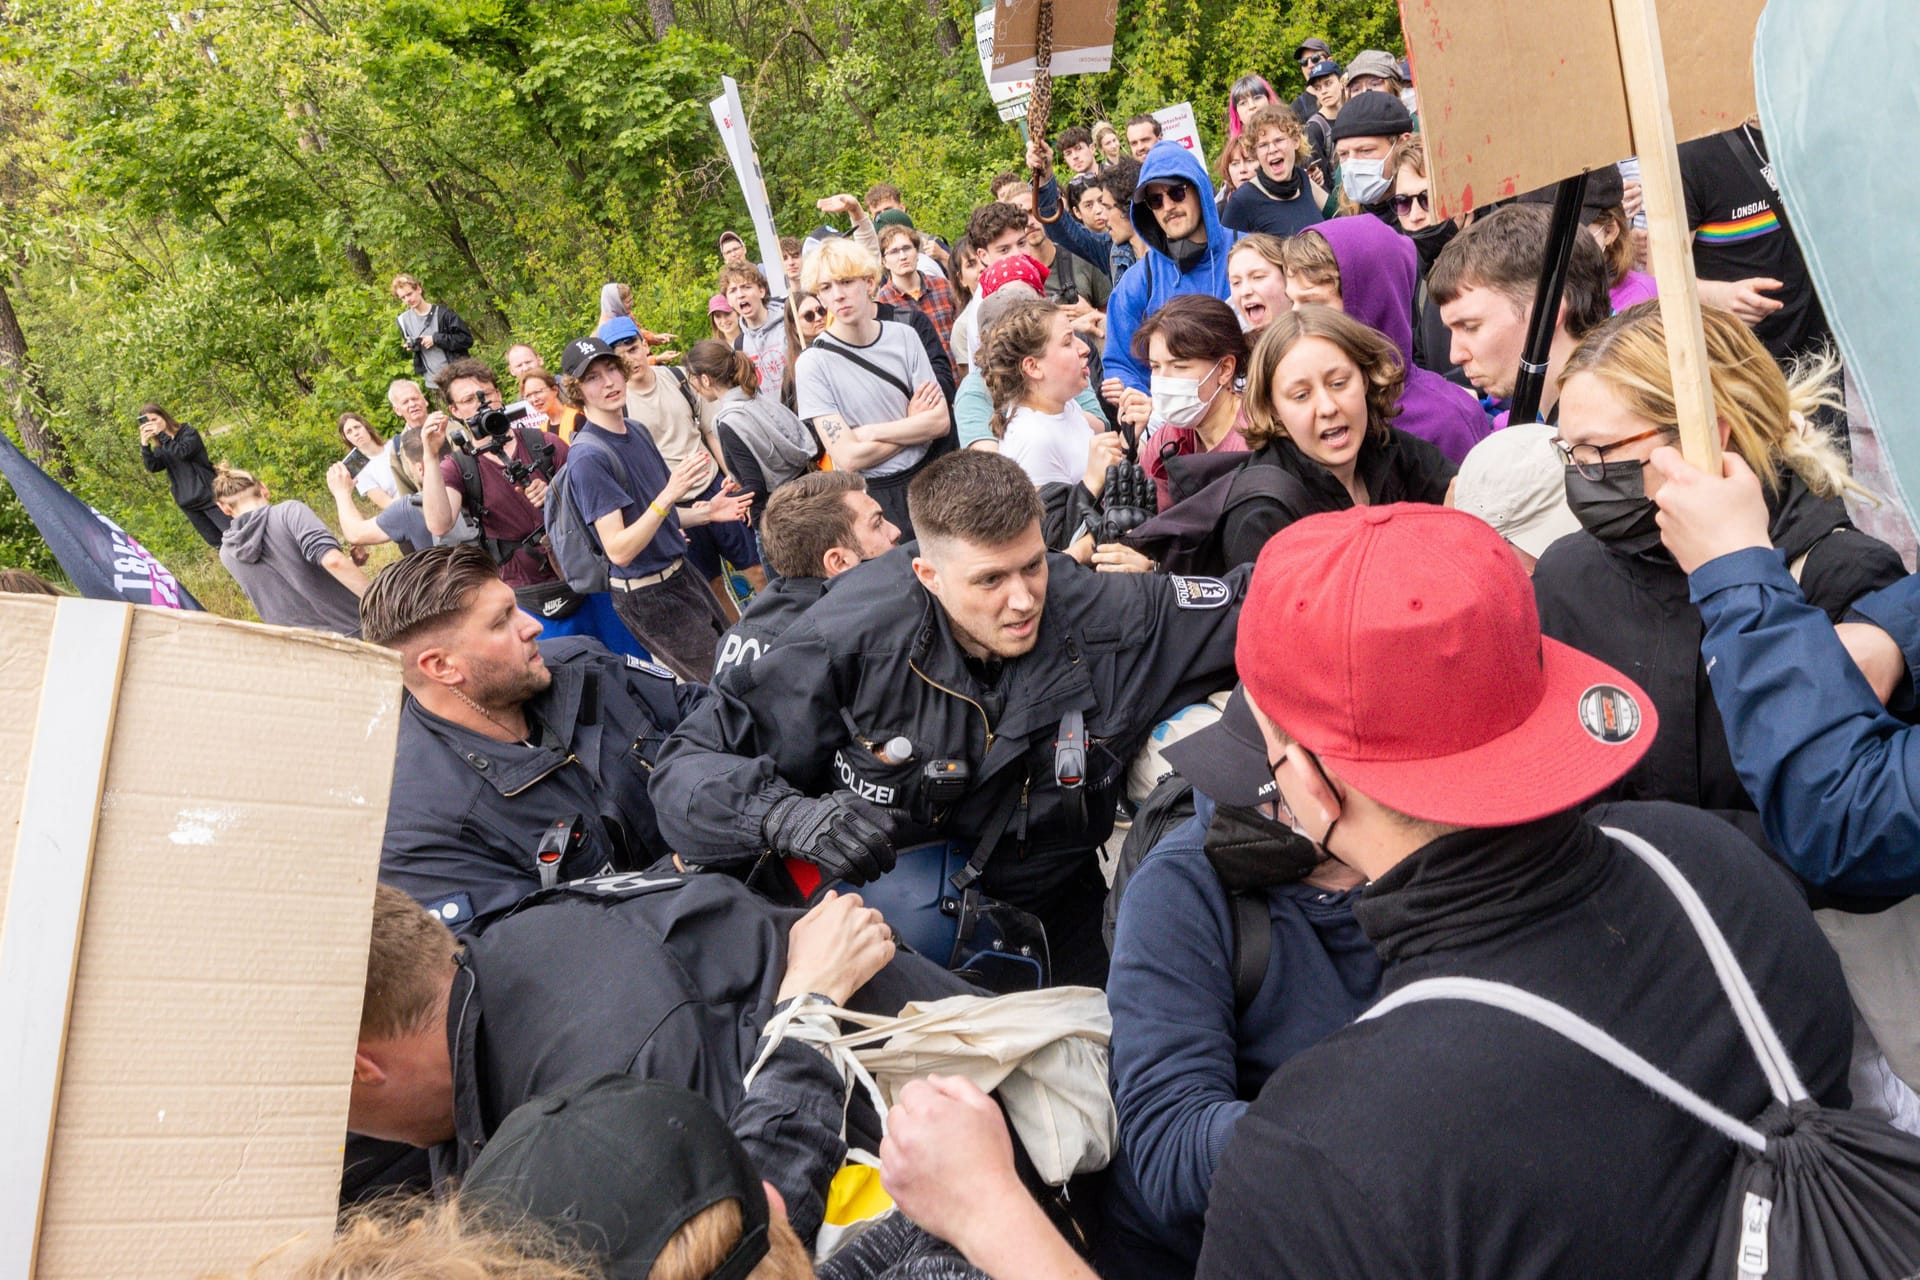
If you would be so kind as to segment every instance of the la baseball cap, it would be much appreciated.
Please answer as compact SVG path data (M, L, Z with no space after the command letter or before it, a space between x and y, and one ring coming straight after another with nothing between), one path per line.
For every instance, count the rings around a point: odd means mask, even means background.
M1464 511L1422 504L1393 504L1307 517L1271 538L1259 557L1239 622L1236 662L1253 704L1343 780L1382 805L1429 822L1491 828L1531 821L1571 808L1618 780L1644 755L1658 732L1657 714L1642 689L1612 667L1541 634L1530 580L1491 526Z
M603 357L617 361L621 358L614 352L609 344L597 337L590 336L568 342L563 352L562 367L563 376L575 378L582 376L594 361Z
M1557 429L1545 423L1512 425L1478 441L1462 461L1454 486L1453 506L1482 519L1517 548L1536 559L1556 540L1575 532L1581 527L1566 500L1564 460L1552 444Z
M769 1204L758 1172L716 1111L700 1095L663 1082L622 1075L605 1075L529 1101L509 1114L461 1183L463 1197L481 1199L511 1215L537 1218L602 1261L613 1280L645 1280L663 1249L689 1219L730 1198L741 1202L742 1234L719 1266L707 1274L713 1280L743 1280L769 1252Z
M1313 64L1306 72L1306 82L1311 85L1327 77L1340 77L1343 73L1343 69L1340 63L1330 58L1325 58Z

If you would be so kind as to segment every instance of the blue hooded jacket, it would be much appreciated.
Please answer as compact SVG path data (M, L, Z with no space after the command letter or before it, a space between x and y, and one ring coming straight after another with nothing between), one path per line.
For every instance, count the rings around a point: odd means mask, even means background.
M1174 297L1185 294L1205 294L1225 301L1229 294L1227 259L1238 234L1221 224L1212 196L1212 182L1198 159L1177 143L1164 140L1154 145L1141 167L1140 185L1183 178L1197 192L1206 234L1205 250L1183 270L1167 252L1168 240L1149 206L1137 198L1128 206L1132 225L1150 251L1120 279L1108 301L1107 337L1104 358L1107 373L1120 379L1126 386L1143 391L1149 390L1148 371L1131 353L1131 342L1139 323Z

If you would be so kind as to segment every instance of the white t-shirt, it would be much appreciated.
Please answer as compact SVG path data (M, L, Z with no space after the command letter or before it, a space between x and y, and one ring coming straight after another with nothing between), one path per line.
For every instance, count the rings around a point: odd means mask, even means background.
M1058 414L1046 414L1022 405L1010 415L999 452L1019 463L1036 487L1054 483L1072 484L1081 480L1087 468L1091 442L1095 433L1086 413L1077 403L1070 402Z
M389 441L387 445L369 459L355 478L355 489L362 496L369 496L374 489L380 489L390 497L398 497L398 488L394 477L393 462L393 451L397 441Z
M955 362L969 368L977 367L978 325L978 315L982 298L978 295L956 316L953 326L950 345Z

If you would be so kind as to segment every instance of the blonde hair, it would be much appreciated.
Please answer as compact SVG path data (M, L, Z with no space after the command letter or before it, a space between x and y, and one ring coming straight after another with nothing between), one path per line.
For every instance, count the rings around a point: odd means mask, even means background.
M1285 240L1281 237L1266 233L1257 232L1242 234L1230 250L1229 259L1244 251L1255 252L1269 263L1285 272L1287 268Z
M388 1200L360 1210L347 1219L328 1248L285 1272L267 1270L287 1249L277 1250L251 1267L249 1277L282 1274L294 1280L518 1280L601 1280L603 1269L581 1250L564 1245L536 1220L521 1220L508 1224L489 1220L493 1215L467 1209L455 1196L437 1204L421 1196Z
M1024 368L1025 359L1042 357L1052 337L1054 321L1061 309L1051 301L1037 299L1018 304L1003 315L983 335L980 350L979 368L993 404L990 427L996 440L1004 436L1008 419L1027 390L1028 381Z
M741 1238L744 1222L739 1200L729 1199L713 1204L687 1220L660 1250L646 1280L704 1280L713 1273ZM747 1280L809 1280L816 1274L804 1247L782 1213L769 1213L768 1252L748 1274Z
M1386 164L1386 172L1391 179L1403 168L1410 167L1421 177L1428 177L1423 138L1419 134L1397 140L1390 152Z
M437 1014L444 1013L443 988L459 945L444 923L402 891L384 884L377 886L359 1037L363 1042L387 1041L429 1025Z
M1849 491L1877 504L1878 499L1852 479L1842 454L1807 418L1822 409L1845 409L1836 379L1839 363L1828 350L1797 361L1784 373L1744 322L1726 310L1704 306L1701 311L1715 416L1728 425L1728 446L1738 453L1773 492L1779 491L1782 468L1792 470L1815 496L1832 499ZM1655 301L1634 306L1588 334L1570 357L1559 380L1562 388L1577 374L1589 374L1606 383L1626 409L1677 436L1677 412L1662 317Z
M873 252L849 237L835 237L827 240L806 258L803 268L803 284L808 292L816 292L828 281L862 279L872 282L878 281L881 273L880 262Z
M1365 379L1369 435L1381 443L1388 439L1404 386L1405 369L1397 348L1380 333L1329 306L1307 305L1282 314L1266 327L1252 353L1244 403L1247 424L1242 431L1250 449L1259 449L1271 440L1287 435L1273 408L1279 366L1287 354L1302 340L1314 336L1330 342L1352 360Z
M1104 154L1104 146L1103 141L1105 137L1113 137L1118 141L1119 135L1112 125L1107 120L1099 120L1091 127L1091 139L1096 151Z
M390 293L394 293L404 284L423 289L424 287L418 279L409 274L402 273L395 276L390 283L389 289Z
M1342 277L1338 260L1327 239L1309 228L1283 240L1281 248L1281 265L1289 277L1300 280L1310 285L1340 287Z
M224 501L256 491L261 488L260 481L252 474L234 467L230 463L223 461L217 465L212 485L212 492L216 502Z

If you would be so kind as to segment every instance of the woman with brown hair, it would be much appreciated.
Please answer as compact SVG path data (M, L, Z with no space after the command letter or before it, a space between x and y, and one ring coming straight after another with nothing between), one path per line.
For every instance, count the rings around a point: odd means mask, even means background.
M799 356L827 326L829 319L825 303L814 293L803 288L792 291L785 303L787 356L779 400L789 411L796 407L795 373Z
M1308 305L1287 313L1269 325L1252 354L1246 392L1247 442L1253 451L1246 468L1275 467L1285 476L1266 493L1229 507L1221 530L1222 544L1228 566L1251 562L1274 533L1306 515L1395 502L1442 503L1456 469L1436 447L1393 426L1406 373L1397 347L1379 333L1329 306Z
M752 494L750 526L759 531L767 501L775 488L816 468L822 447L791 409L761 392L758 370L750 356L712 338L694 344L683 363L690 389L705 402L715 406L714 423L725 468L741 488Z

